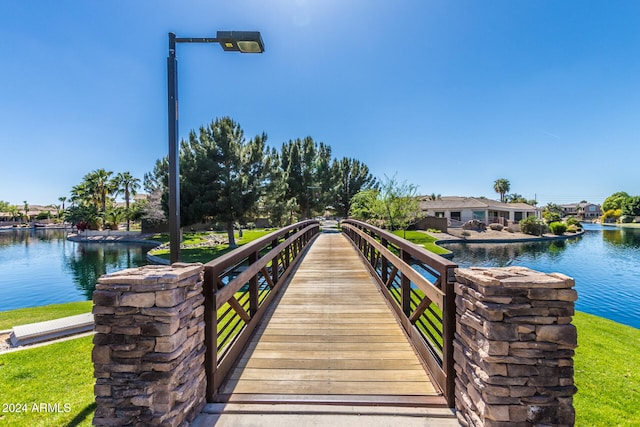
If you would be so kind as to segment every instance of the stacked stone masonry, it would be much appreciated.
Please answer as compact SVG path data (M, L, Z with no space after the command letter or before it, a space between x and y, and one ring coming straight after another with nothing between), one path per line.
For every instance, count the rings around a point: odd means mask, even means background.
M574 302L577 298L573 279L560 274L546 274L519 267L503 268L473 268L456 270L456 291L457 322L454 350L456 377L456 406L459 423L464 426L516 427L535 426L574 426L575 414L572 400L576 390L573 378L573 357L577 342L576 328L571 323L574 312Z
M204 367L204 311L202 289L202 264L177 264L170 266L148 266L120 271L100 278L95 290L93 312L96 324L92 359L94 364L96 407L93 423L98 426L138 426L142 425L185 426L204 408L206 383Z

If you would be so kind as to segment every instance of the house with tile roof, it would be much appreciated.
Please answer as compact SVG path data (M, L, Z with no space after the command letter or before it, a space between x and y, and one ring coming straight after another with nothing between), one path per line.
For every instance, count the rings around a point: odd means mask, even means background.
M523 219L532 216L537 218L541 218L541 209L525 203L504 203L486 198L472 197L445 196L434 199L428 196L420 197L420 208L426 216L442 217L447 218L452 226L458 223L463 223L470 220L478 220L486 224L495 223L499 223L506 225L509 223L517 223Z

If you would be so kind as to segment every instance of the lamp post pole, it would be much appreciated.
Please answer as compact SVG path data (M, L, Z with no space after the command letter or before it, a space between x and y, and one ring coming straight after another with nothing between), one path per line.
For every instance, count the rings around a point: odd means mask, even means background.
M177 81L176 38L175 33L169 33L169 55L167 59L168 79L168 125L169 147L169 223L170 245L170 264L180 261L180 191L179 178L180 180L179 166L178 133L178 114Z
M180 186L178 132L178 100L177 95L178 91L176 47L176 43L219 43L224 51L234 51L244 53L264 53L264 44L259 32L251 31L218 31L216 38L177 38L174 33L169 33L169 52L167 60L168 80L168 120L169 170L169 223L170 245L170 264L180 261Z

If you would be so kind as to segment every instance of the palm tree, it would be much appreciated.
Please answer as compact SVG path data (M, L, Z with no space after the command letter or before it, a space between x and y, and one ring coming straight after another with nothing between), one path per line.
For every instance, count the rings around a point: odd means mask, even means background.
M29 214L28 216L29 205L27 201L25 201L27 200L23 201L24 205L24 214L27 220L27 223L29 220Z
M510 188L510 184L508 180L506 179L501 179L503 178L495 180L493 188L496 192L500 194L500 200L501 202L505 202L505 194L509 192Z
M125 209L127 220L127 231L131 230L130 229L130 197L136 195L137 191L140 187L140 179L133 177L129 172L119 173L114 179L114 188L116 192L123 191L125 199Z
M88 188L94 197L94 200L99 201L102 213L106 212L106 205L107 195L113 192L113 184L109 179L113 172L102 169L98 169L85 176L85 180L87 183Z
M67 197L63 196L61 197L58 198L58 199L61 203L61 210L64 211L65 209L65 203L67 199Z

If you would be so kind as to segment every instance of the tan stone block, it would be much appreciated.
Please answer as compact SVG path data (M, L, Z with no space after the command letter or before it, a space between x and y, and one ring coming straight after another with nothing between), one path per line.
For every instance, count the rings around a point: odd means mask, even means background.
M487 405L485 409L484 413L484 417L490 420L501 421L510 421L510 416L509 405Z
M110 385L102 384L98 384L94 385L94 392L95 396L106 397L110 397L111 395L111 387Z
M92 362L95 364L107 364L111 363L111 348L107 345L94 345L92 352Z
M490 340L483 337L477 340L477 345L482 357L486 355L491 356L505 356L509 354L509 342L497 340Z
M111 326L109 325L99 324L97 322L94 329L96 333L102 333L107 334L111 333Z
M577 346L577 330L575 326L571 324L566 325L547 325L541 326L536 329L537 339L539 341L543 341L556 343L574 348Z
M486 337L490 340L501 341L514 341L518 340L517 326L513 324L496 322L484 322L482 331Z
M176 306L184 301L186 293L185 288L170 289L172 290L160 291L156 292L156 307L172 307Z
M149 395L137 395L139 396L135 396L131 397L131 402L133 405L140 406L153 406L153 396Z
M93 293L93 299L95 306L104 306L113 307L118 305L118 299L119 293L114 291L106 290L95 290ZM93 313L96 314L103 314L101 313Z
M154 292L134 293L128 292L130 293L125 293L121 296L120 301L120 306L139 307L151 307L155 305L156 296Z
M173 352L181 346L185 342L187 338L186 329L182 329L177 332L173 335L166 337L157 337L156 342L155 351L161 353L169 353Z
M578 299L578 295L576 290L572 289L564 289L562 290L558 290L558 295L557 299L561 301L567 301L574 302Z

